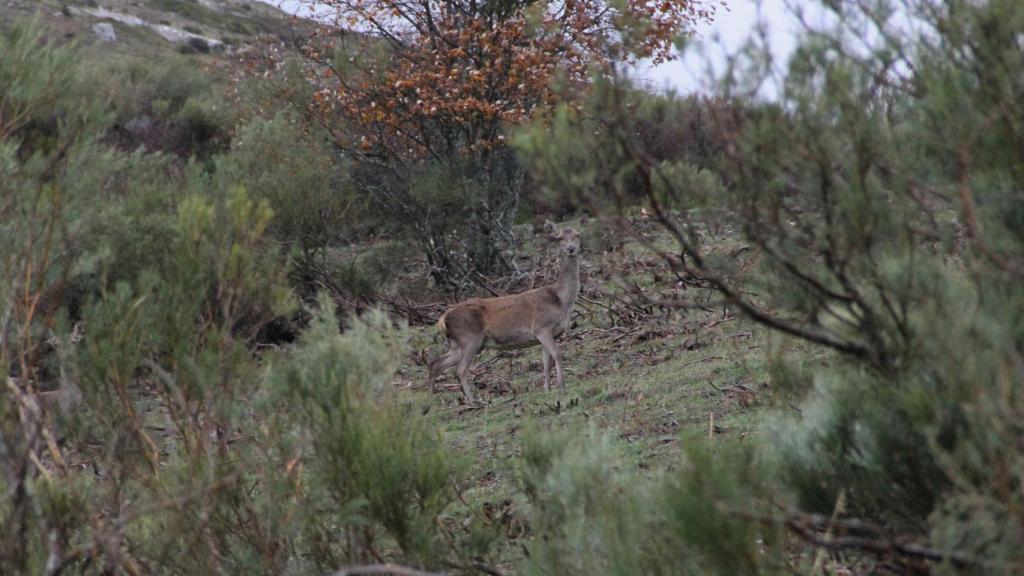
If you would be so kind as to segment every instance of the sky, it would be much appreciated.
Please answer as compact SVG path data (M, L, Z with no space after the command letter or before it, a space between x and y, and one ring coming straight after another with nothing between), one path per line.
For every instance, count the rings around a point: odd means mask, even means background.
M705 76L704 72L708 63L715 69L721 69L725 61L724 53L736 50L749 35L758 18L759 13L767 24L772 51L776 62L784 63L793 49L798 25L787 4L800 6L813 21L817 10L816 3L806 0L724 0L726 5L720 8L714 21L709 24L703 23L697 26L695 37L703 49L691 49L680 59L655 67L642 65L637 68L636 75L651 87L661 89L672 88L681 92L700 91ZM300 6L299 0L261 0L294 13Z
M776 62L784 63L795 46L795 38L799 25L787 5L787 0L725 0L726 4L719 9L712 23L701 23L696 28L694 36L695 44L678 59L655 67L641 67L637 74L655 88L672 88L686 93L701 89L708 63L716 70L721 70L726 60L725 55L737 50L750 35L760 16L767 25L771 49ZM789 0L788 4L799 5L808 13L816 10L814 3L800 0Z

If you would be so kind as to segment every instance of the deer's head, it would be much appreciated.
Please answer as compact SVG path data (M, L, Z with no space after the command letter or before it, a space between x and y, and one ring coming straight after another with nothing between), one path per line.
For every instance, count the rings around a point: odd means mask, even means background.
M549 238L559 243L559 255L563 258L574 259L578 258L580 251L580 241L579 234L574 228L570 227L559 228L550 222L545 222L545 228Z

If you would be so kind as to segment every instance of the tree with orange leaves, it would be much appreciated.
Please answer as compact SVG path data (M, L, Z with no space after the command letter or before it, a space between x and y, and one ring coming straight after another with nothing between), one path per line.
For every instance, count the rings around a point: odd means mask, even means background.
M586 87L591 69L617 62L649 59L658 62L671 58L674 39L695 21L712 17L712 0L624 0L617 2L581 0L307 0L320 12L323 25L301 48L312 64L307 70L315 88L309 110L330 133L334 143L362 166L361 184L378 206L411 225L422 243L438 283L449 288L465 288L481 273L509 273L516 268L507 250L513 245L511 226L526 177L504 142L506 130L551 109L554 101L572 97ZM447 202L417 193L417 178L441 182Z

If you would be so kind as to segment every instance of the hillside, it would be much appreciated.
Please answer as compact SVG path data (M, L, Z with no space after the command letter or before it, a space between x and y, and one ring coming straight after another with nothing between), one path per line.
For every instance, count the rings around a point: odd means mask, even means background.
M887 3L831 3L837 28L806 31L780 81L779 101L764 101L756 91L775 66L750 42L712 94L652 94L619 69L620 56L674 50L709 4L700 0L612 3L336 0L338 22L359 34L296 30L304 24L265 4L235 0L0 0L0 525L0 574L391 574L401 576L606 575L976 575L1024 573L1024 183L1024 2L955 2L956 12L916 8L922 29L891 35ZM494 342L530 348L484 352L460 367L477 391L463 390L451 370L426 385L428 367L449 345L461 346L435 367ZM566 388L544 391L543 365L553 357ZM517 294L448 312L460 301Z
M658 282L659 262L635 239L623 238L597 221L580 226L585 241L581 294L570 321L571 329L559 342L566 371L567 392L543 391L540 347L508 352L484 351L469 371L485 402L465 404L453 369L439 380L437 394L425 390L424 360L447 349L434 326L412 329L410 353L396 383L411 414L421 414L443 432L445 450L472 463L461 497L472 506L494 511L510 541L499 566L502 573L524 573L530 540L524 538L526 502L517 489L518 459L524 449L524 437L537 433L579 446L603 437L609 438L611 459L605 465L632 483L677 467L681 454L706 440L717 450L758 443L757 430L771 401L768 351L796 362L825 363L823 357L798 344L774 342L767 330L713 303L715 296L710 290L689 289L690 298L709 303L704 310L677 311L637 301L635 287L641 287L653 296L668 296L673 290ZM710 249L721 254L741 253L742 244L729 234L708 232ZM524 232L528 255L538 262L549 261L554 244ZM639 217L632 224L654 243L670 249L671 241L652 224ZM795 563L803 553L794 550Z
M714 446L747 445L765 406L769 382L763 354L768 338L766 332L718 304L712 291L693 287L687 294L707 304L702 310L680 311L634 300L638 287L658 296L675 296L682 287L662 284L660 264L642 243L595 220L564 222L579 228L583 238L582 289L568 332L560 339L567 379L566 393L541 389L540 348L498 353L485 351L471 369L483 403L464 404L452 373L444 374L434 394L424 388L426 360L443 349L442 339L430 322L401 330L402 344L392 371L372 369L391 386L397 412L419 416L409 425L431 430L441 442L413 454L414 462L437 450L459 463L458 498L473 510L500 511L504 535L490 543L487 558L509 574L527 570L527 504L515 475L527 434L535 430L581 444L600 436L611 441L608 465L624 478L656 477L671 468L693 441L708 439ZM174 0L83 2L46 1L42 5L16 1L2 6L4 21L40 13L45 35L85 47L78 64L114 60L111 70L127 69L114 124L103 139L124 151L168 152L179 161L204 160L259 198L271 198L278 218L293 218L307 226L306 214L320 211L304 197L310 187L294 175L322 162L322 156L300 156L294 165L282 161L283 180L266 179L264 154L280 157L295 133L265 133L270 147L258 152L248 170L226 170L247 148L230 146L231 137L260 139L262 133L231 126L218 96L219 78L192 65L196 59L227 57L246 43L288 31L289 16L260 2ZM428 262L402 242L370 236L347 246L331 245L328 272L342 288L332 293L341 303L351 296L343 274L356 269L354 284L373 283L374 304L404 300L434 316L459 298L431 287ZM115 229L120 218L134 227L155 218L146 203L160 205L177 196L176 188L197 184L157 176L153 191L128 187L117 193L128 206L122 216L113 206L100 219L98 259L109 258L115 277L129 277L139 255L128 237L160 254L169 245L156 245L161 226L126 235L123 247ZM138 433L160 446L160 459L170 458L175 446L196 432L179 433L180 417L162 395L159 372L147 370L132 391L131 410L139 420ZM520 266L529 272L531 284L544 283L554 269L555 245L526 224L516 226ZM258 358L260 371L287 365L305 353L305 344L268 343ZM714 252L747 259L741 239L716 227L705 230ZM673 242L646 215L638 215L633 224L650 242L670 250ZM469 535L492 529L459 505L444 512L446 521L465 523ZM65 448L65 456L78 471L95 457L88 449ZM231 410L261 410L259 400L231 398ZM105 41L94 28L109 23L117 39ZM320 182L324 196L344 195L331 181ZM52 380L38 386L48 394L61 394ZM407 323L400 310L390 317L398 326ZM85 347L103 346L96 331ZM346 447L352 441L347 432L339 438ZM253 461L273 466L262 454ZM152 177L142 169L135 181ZM86 404L97 398L85 390ZM510 291L528 288L520 281ZM153 331L171 330L161 323ZM799 357L803 349L786 349Z
M275 36L286 33L292 22L292 17L269 4L253 0L7 0L0 3L0 25L7 25L21 18L39 14L49 35L54 39L75 40L96 53L156 57L172 52L229 52L262 36ZM105 33L112 28L113 37Z

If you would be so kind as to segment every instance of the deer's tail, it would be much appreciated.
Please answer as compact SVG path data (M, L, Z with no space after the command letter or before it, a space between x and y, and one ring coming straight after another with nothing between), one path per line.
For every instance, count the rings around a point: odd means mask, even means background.
M446 311L439 319L436 324L437 328L440 333L445 334L447 330L445 321L448 312Z

